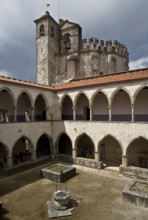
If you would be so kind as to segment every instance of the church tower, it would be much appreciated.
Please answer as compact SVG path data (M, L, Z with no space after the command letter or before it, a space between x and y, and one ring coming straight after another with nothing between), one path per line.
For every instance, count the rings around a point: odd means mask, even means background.
M46 85L50 85L52 81L53 83L55 80L55 72L57 72L56 66L58 66L54 64L58 61L57 56L59 48L58 41L59 36L58 33L58 25L56 21L51 17L48 11L46 11L46 12L43 16L33 22L37 23L36 24L36 66L37 78L37 82Z
M50 15L47 10L44 15L35 21L36 25L36 62L37 82L46 85L61 83L71 80L102 75L111 74L122 71L128 70L128 49L122 44L117 41L112 42L111 40L107 41L99 40L93 37L88 40L86 39L82 39L82 29L80 25L69 21L60 19L58 24Z

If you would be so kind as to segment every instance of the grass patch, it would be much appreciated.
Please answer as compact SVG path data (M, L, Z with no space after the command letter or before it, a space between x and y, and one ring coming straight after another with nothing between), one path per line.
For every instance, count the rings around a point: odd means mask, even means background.
M69 168L63 165L55 165L46 169L48 169L48 170L58 173L62 173L67 170L69 169Z
M143 183L137 182L131 187L131 191L142 192L143 193L147 193L148 195L148 184L147 183Z

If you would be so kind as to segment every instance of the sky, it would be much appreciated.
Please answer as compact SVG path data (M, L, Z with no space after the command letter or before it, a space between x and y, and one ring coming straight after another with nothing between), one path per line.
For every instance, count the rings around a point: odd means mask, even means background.
M60 18L77 23L83 28L82 38L88 38L95 37L101 40L117 40L126 46L129 52L129 65L130 69L148 68L148 23L147 25L148 15L147 11L148 7L148 0L78 0L0 0L0 75L2 75L29 81L36 81L36 49L35 24L33 21L42 16L47 9L46 4L50 4L49 10L51 17L52 15L57 22Z

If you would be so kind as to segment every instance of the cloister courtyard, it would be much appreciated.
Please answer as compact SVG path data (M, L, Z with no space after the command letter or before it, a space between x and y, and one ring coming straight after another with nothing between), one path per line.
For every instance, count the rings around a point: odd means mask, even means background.
M77 166L77 175L69 180L65 183L57 184L57 189L66 189L66 187L71 194L72 198L81 201L73 212L72 216L57 218L64 220L71 220L75 219L80 220L126 220L147 220L148 216L148 209L136 206L132 204L126 203L122 198L122 191L126 184L130 181L129 177L122 176L117 170L109 168L101 170L97 170L85 167ZM56 189L56 184L49 180L40 178L40 169L49 165L47 164L14 175L6 177L0 176L0 200L3 205L3 216L0 216L0 219L9 220L44 220L48 219L47 207L47 203L51 198L53 193Z

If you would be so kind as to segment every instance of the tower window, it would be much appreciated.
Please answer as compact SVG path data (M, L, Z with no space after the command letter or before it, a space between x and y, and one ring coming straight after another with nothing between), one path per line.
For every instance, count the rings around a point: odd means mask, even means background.
M44 36L44 25L41 25L40 28L40 36Z
M116 72L117 67L116 66L116 58L115 57L111 57L110 63L111 71L112 72Z
M55 27L51 26L51 37L54 37L54 28Z
M68 33L64 35L63 38L63 43L64 49L69 50L67 49L71 49L71 45L70 34Z
M98 75L98 70L99 65L98 61L99 63L98 58L97 56L93 56L91 60L92 68L92 74L94 75Z

